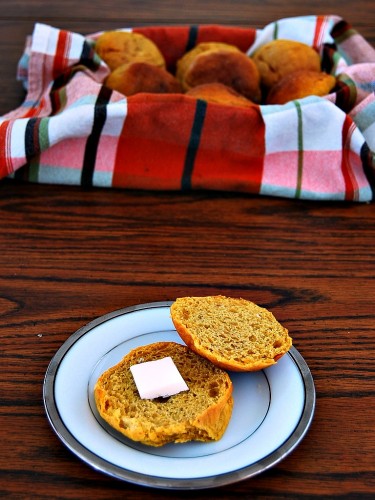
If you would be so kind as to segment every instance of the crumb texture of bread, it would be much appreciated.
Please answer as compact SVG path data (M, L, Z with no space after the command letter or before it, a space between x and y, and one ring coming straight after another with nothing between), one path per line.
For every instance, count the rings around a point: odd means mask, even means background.
M281 325L270 311L244 299L219 296L208 296L204 297L185 297L179 298L171 305L171 317L177 332L189 348L223 369L235 371L257 371L272 365L291 348L292 341L287 329Z
M194 440L199 441L216 441L222 437L230 420L233 406L232 383L228 374L224 371L198 355L185 346L174 342L159 342L136 348L126 355L118 364L104 372L99 378L94 389L95 400L99 414L108 424L130 439L148 445L158 447L172 442L181 443ZM138 363L160 359L168 356L172 358L175 364L190 389L167 398L141 399L129 367Z

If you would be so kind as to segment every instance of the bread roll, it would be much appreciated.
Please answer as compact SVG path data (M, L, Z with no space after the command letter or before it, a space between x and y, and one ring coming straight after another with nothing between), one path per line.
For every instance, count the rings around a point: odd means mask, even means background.
M126 96L130 96L141 92L158 93L181 93L182 91L180 83L173 75L163 68L144 62L134 62L129 64L123 64L113 71L107 78L105 83L107 87L120 92Z
M148 445L157 447L172 442L181 443L193 440L208 442L219 440L223 435L231 417L233 405L231 381L227 373L193 352L185 346L172 342L158 342L134 349L115 366L109 369L100 376L94 388L95 399L99 414L112 427L130 439ZM160 359L168 356L172 358L189 389L167 398L141 399L129 367L138 363Z
M328 95L335 86L336 82L335 77L326 73L306 70L300 70L284 76L280 81L271 88L266 99L266 104L282 104L295 99L300 99L310 95L323 96Z
M192 88L185 94L203 100L212 103L235 106L238 107L250 107L254 106L254 103L244 97L231 88L220 83L207 83Z
M179 80L183 81L190 67L198 56L205 53L215 51L227 51L240 52L239 48L233 45L225 43L219 42L202 42L197 45L192 49L185 53L177 62L176 75Z
M303 43L291 40L279 39L267 43L258 49L252 57L259 71L262 85L269 89L274 85L284 76L298 70L305 70L320 71L321 67L320 56L313 48Z
M179 298L171 305L171 317L178 334L191 349L221 368L236 371L257 371L272 365L291 348L292 342L287 330L278 322L270 311L244 299L230 298L222 296L207 296L205 297L191 297Z
M165 69L165 59L156 45L149 39L143 35L138 33L121 31L106 31L97 38L95 45L95 49L98 54L106 63L110 69L112 71L123 64L134 62L146 62Z
M176 75L185 91L202 84L218 82L232 88L238 93L255 102L259 101L261 96L260 89L260 79L258 70L251 58L234 46L228 44L212 42L208 42L199 44L193 49L185 54L177 63L177 70Z

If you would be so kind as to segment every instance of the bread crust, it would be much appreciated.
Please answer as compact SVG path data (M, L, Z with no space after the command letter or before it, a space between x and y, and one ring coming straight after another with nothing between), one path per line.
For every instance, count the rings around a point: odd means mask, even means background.
M206 297L187 297L178 299L171 305L171 317L177 332L190 349L209 360L216 365L226 370L235 371L257 371L273 365L290 349L292 342L287 330L276 319L271 312L249 301L221 296L210 296Z
M210 43L205 43L197 46L191 51L186 54L177 64L177 77L180 81L185 92L198 85L217 82L232 88L237 92L253 102L259 102L261 97L260 84L260 76L257 68L252 59L242 52L236 47L226 44Z
M110 73L105 82L106 86L121 93L126 96L130 96L139 93L182 93L181 85L175 77L165 69L146 62L134 62L132 63L126 63L120 66Z
M202 441L220 440L226 429L233 409L232 383L227 373L219 369L207 360L197 355L185 346L172 342L158 342L134 349L122 359L119 363L102 374L95 385L94 394L98 411L101 417L116 430L132 440L156 447L172 442L179 443L195 440ZM129 367L136 363L159 359L170 355L189 387L189 391L185 391L165 399L145 400L140 398Z
M233 89L221 83L214 82L212 83L202 84L192 88L185 94L211 103L242 107L253 107L255 104L238 93Z
M111 71L105 82L106 86L127 96L139 93L183 93L209 102L240 107L262 104L283 104L291 100L298 99L311 95L325 96L334 89L336 81L333 76L322 72L320 54L312 47L299 41L286 39L276 39L264 44L251 56L240 50L236 45L220 42L201 42L187 52L177 61L175 74L168 69L163 55L153 41L142 34L130 31L104 31L95 41L95 50L106 63Z
M112 71L123 64L138 61L146 62L164 68L166 67L165 59L156 45L150 39L139 33L124 31L106 31L97 38L95 45L95 49L98 54L106 63L110 69Z
M182 82L185 78L185 76L195 59L200 55L204 53L215 52L219 51L232 52L240 52L239 48L233 45L225 43L219 42L202 42L197 45L193 48L187 52L177 61L176 74L177 78Z
M307 70L300 70L284 76L282 79L271 88L266 99L266 104L284 104L292 100L299 99L312 95L319 96L324 96L330 93L335 86L336 82L336 78L333 76L326 73Z
M306 70L321 71L321 63L319 54L311 47L306 44L294 40L278 39L269 42L260 47L252 57L259 71L262 85L269 89L276 84L282 77L286 75L302 69Z

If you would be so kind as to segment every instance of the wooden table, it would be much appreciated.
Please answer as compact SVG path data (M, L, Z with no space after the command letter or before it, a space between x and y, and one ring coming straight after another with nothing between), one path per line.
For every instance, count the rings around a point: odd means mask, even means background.
M194 192L190 194L129 191L25 184L7 179L0 182L0 322L1 346L0 401L1 482L0 493L7 498L224 498L334 498L369 498L375 494L374 376L375 216L373 204L361 204L299 201L228 193ZM315 381L317 398L315 417L305 440L285 459L269 471L242 482L212 490L174 492L155 490L112 479L83 463L62 444L51 429L44 412L42 396L43 377L53 355L72 333L93 319L114 310L142 303L171 300L180 295L221 294L244 297L271 309L292 334L294 344L309 365ZM1 0L0 21L1 78L0 83L0 115L20 105L24 93L14 77L25 39L36 21L83 33L118 27L147 24L216 23L259 27L283 17L316 13L334 13L350 21L371 43L375 43L375 16L370 2L315 1L313 8L304 2L227 2L216 0L181 2L142 2L121 0L81 2L68 0L51 5L50 1Z

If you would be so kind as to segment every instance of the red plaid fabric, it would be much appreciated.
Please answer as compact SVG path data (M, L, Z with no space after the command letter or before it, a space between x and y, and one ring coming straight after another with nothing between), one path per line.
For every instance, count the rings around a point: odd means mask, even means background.
M287 38L301 41L316 48L320 52L324 69L338 77L337 91L324 98L310 97L278 106L264 105L248 109L211 104L183 95L140 94L127 98L102 86L109 69L92 48L99 33L88 36L61 30L38 23L27 43L19 65L18 78L23 81L28 94L21 106L0 118L0 177L12 176L34 182L157 190L213 189L293 198L335 200L372 201L374 189L375 114L374 82L375 78L375 50L343 20L336 16L308 16L275 21L261 30L223 26L142 27L133 30L147 35L158 45L172 72L178 59L188 50L201 41L222 41L236 45L250 55L261 45L272 39Z

